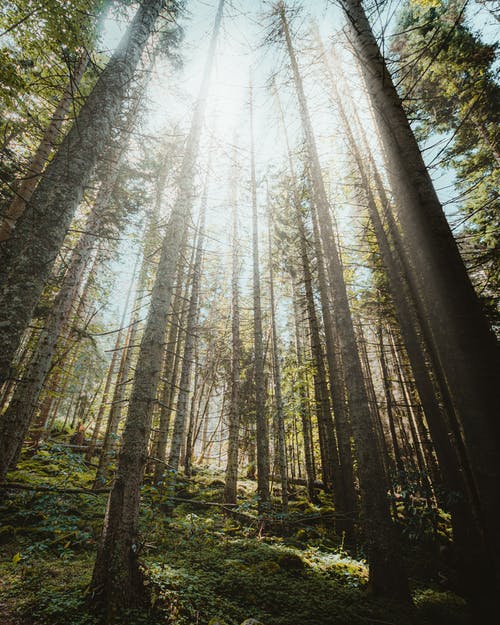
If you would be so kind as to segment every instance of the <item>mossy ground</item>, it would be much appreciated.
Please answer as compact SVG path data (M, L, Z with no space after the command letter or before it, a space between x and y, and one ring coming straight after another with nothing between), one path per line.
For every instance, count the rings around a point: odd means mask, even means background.
M414 608L407 608L372 599L366 592L366 568L362 560L348 555L330 529L328 515L320 518L318 509L299 500L292 503L292 518L301 520L284 536L263 535L256 525L244 525L224 515L218 507L206 507L199 503L179 503L167 517L162 495L146 484L141 522L141 556L151 597L151 609L124 614L120 622L127 625L207 625L217 618L221 625L237 625L247 618L255 618L267 625L368 625L372 624L465 625L470 622L464 602L446 589L424 579L413 579ZM1 535L0 592L0 622L4 625L98 625L100 619L85 608L85 592L90 578L107 495L68 494L47 492L11 491L0 506ZM18 470L9 476L10 481L70 488L91 486L93 474L78 455L56 446L31 458L23 458ZM201 501L220 502L222 491L220 478L213 472L200 471L194 480L180 484L182 496ZM252 513L254 486L252 482L241 482L242 509Z

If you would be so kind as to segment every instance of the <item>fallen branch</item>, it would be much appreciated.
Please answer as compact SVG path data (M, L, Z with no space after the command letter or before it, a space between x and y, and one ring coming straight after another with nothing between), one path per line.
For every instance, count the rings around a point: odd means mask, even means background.
M170 497L167 496L166 499L169 501L176 501L186 503L192 503L197 505L212 506L216 506L230 509L239 504L230 504L218 502L208 502L203 500L191 499L187 499L185 498L172 496Z
M95 490L80 488L62 488L42 485L34 486L21 483L11 482L7 482L3 483L0 483L0 489L9 490L25 490L37 492L50 492L70 494L80 494L97 495L110 492L110 489L95 489Z

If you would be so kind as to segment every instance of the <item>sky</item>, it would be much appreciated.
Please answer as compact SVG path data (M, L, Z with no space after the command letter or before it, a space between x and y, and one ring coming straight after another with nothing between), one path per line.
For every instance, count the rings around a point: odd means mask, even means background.
M206 153L213 151L211 182L209 190L207 256L218 254L229 256L229 212L227 182L235 140L240 164L239 204L242 252L248 254L250 240L249 147L249 80L252 75L254 98L256 155L259 209L263 211L265 203L265 177L286 169L286 154L275 98L269 88L270 76L275 75L292 145L301 143L301 127L285 55L281 47L263 43L268 30L270 2L262 0L226 0L222 25L217 47L202 143L199 171L206 167ZM192 0L187 2L188 13L180 20L186 35L181 47L184 63L181 72L174 72L164 60L156 63L148 92L148 112L141 132L158 140L175 126L182 133L187 133L194 103L201 79L217 6L216 0ZM325 0L304 0L302 12L291 23L301 67L322 163L332 174L327 177L334 197L343 197L344 180L338 180L338 171L348 159L345 145L337 130L337 120L328 99L329 90L322 72L318 68L308 35L312 24L317 24L324 44L341 39L342 14L334 4ZM384 32L388 41L394 26L394 15L401 4L400 0L388 0L379 14L371 15L376 34ZM488 38L494 37L496 20L482 5L470 1L468 18ZM125 252L113 269L117 272L116 304L113 314L117 317L121 296L129 280L133 263L132 254ZM353 206L337 205L337 218L347 246L360 221ZM124 30L124 21L111 16L105 22L102 45L111 52ZM451 172L433 168L431 172L442 201L448 201L453 191L453 177ZM165 214L175 194L175 185L169 184L164 198ZM439 143L423 152L429 163L441 147ZM349 84L339 86L359 99L354 78ZM247 273L242 273L244 296L251 286ZM351 78L353 70L344 56L344 70ZM371 122L366 114L363 120L369 130ZM260 247L267 249L264 232ZM456 208L452 205L447 208L452 213Z

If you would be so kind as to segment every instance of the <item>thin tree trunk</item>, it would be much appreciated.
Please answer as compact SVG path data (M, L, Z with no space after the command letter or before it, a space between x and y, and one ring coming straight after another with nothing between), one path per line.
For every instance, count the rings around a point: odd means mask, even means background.
M196 416L196 402L198 395L202 391L199 387L199 365L197 351L197 345L195 342L195 352L193 365L194 371L193 389L191 395L191 401L189 413L187 433L186 433L184 457L182 463L184 467L184 474L189 477L191 476L191 472L193 451L193 442L196 426L195 420Z
M3 220L0 226L0 241L7 240L15 226L17 220L23 213L26 205L30 200L37 185L41 175L48 161L49 157L57 142L58 135L70 109L80 82L87 67L89 58L87 51L81 54L74 71L70 75L70 79L55 110L39 145L28 166L27 171L17 188L13 199L3 215Z
M321 175L320 164L302 83L285 14L284 4L280 2L278 6L297 93L311 167L313 188L321 230L322 243L328 258L328 267L335 306L338 331L345 374L349 406L355 443L361 494L361 511L369 565L369 585L372 592L378 595L409 601L408 581L397 548L397 536L392 521L385 486L384 470L375 441L375 434L358 351L343 272L335 238L332 230L325 188Z
M309 499L312 503L317 501L317 495L314 486L316 480L312 449L310 414L308 408L308 403L307 391L305 387L307 383L305 379L304 364L299 326L299 308L297 300L296 289L292 279L292 292L294 315L296 358L299 371L298 376L298 393L300 404L300 411L304 450L306 478L306 485Z
M209 173L207 173L203 194L201 202L198 237L192 272L192 282L186 328L186 335L179 387L176 411L172 436L172 440L168 462L169 466L177 471L179 467L181 455L181 449L184 439L188 410L188 402L190 394L190 382L196 343L197 321L199 310L199 296L204 243Z
M338 458L329 398L327 383L327 376L318 319L314 297L309 257L307 252L305 228L300 210L296 208L296 217L298 221L300 253L304 281L305 297L310 336L310 344L315 372L313 376L314 381L316 413L317 417L323 479L326 488L332 492L335 503L339 509L345 509L342 501L338 499L336 476L340 474Z
M91 586L96 601L106 604L108 613L112 618L118 609L135 604L142 589L141 578L138 565L136 541L140 499L140 489L147 460L147 450L150 433L152 413L160 374L167 319L174 286L176 267L186 234L188 220L191 210L195 169L209 83L212 70L216 42L221 22L224 0L220 0L199 97L196 105L180 171L178 192L167 227L161 250L157 276L153 286L150 309L139 352L118 465L115 481L109 498L101 542L95 564Z
M380 363L382 374L382 380L384 391L386 410L389 426L397 471L400 474L398 479L401 479L405 472L405 468L403 462L398 438L395 427L395 419L393 411L392 395L390 388L390 382L386 360L382 329L381 323L379 322L378 330L379 352Z
M121 356L107 422L106 430L101 451L99 458L99 462L94 481L94 489L102 488L109 476L112 461L116 454L116 450L119 445L119 440L118 431L124 405L126 386L130 369L132 356L133 346L138 325L136 323L132 323L129 328L123 345L121 348Z
M229 415L227 461L225 476L224 501L234 505L237 501L237 488L240 420L240 390L241 384L240 369L241 351L240 328L239 291L240 261L238 252L239 248L238 221L238 204L237 189L238 171L236 159L236 147L233 154L233 169L231 178L232 231L232 263L231 286L231 398Z
M0 243L0 363L0 384L10 376L10 368L23 333L27 327L78 206L98 160L107 145L140 58L162 8L165 0L143 0L131 24L79 113L77 118L51 161L9 239Z
M269 461L269 438L267 418L265 406L264 354L263 349L262 320L259 256L258 233L257 197L257 189L255 167L255 156L253 122L253 92L252 86L250 82L250 115L251 137L251 185L252 207L252 246L253 268L253 311L254 333L254 368L255 390L255 410L257 457L257 474L258 508L261 514L267 511L270 506L269 475L270 466Z
M182 329L184 325L187 312L182 295L184 262L180 259L178 269L168 337L166 347L165 360L163 366L163 373L164 385L160 400L159 430L155 454L156 459L153 478L154 483L158 485L162 482L165 469L168 436L178 375L181 350Z
M280 473L280 477L282 496L282 509L286 514L288 506L287 458L285 432L281 368L278 349L278 342L276 320L274 285L274 274L273 270L271 216L269 211L268 220L269 255L268 259L269 265L270 302L272 342L274 388L276 407L276 419L278 464ZM268 208L269 206L269 196L268 198Z

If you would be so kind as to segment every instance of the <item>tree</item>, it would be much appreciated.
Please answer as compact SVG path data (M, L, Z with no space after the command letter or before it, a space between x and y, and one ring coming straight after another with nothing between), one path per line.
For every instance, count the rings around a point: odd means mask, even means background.
M79 113L77 118L51 161L9 239L0 243L0 359L0 384L9 377L10 367L22 335L28 324L68 229L98 160L106 146L129 89L130 83L150 35L164 4L164 0L145 0L140 6L131 24ZM178 4L167 7L175 15Z
M237 499L237 487L240 419L240 388L241 384L240 361L241 357L239 288L240 262L238 251L239 244L238 229L238 214L237 181L238 172L236 148L233 153L233 167L231 175L231 196L230 200L232 207L232 262L231 285L231 396L228 431L228 447L225 480L224 499L226 503L235 504Z
M397 539L386 496L383 466L375 442L375 435L352 320L342 266L332 228L325 188L321 174L319 159L301 78L289 30L284 3L279 1L277 9L291 64L295 88L297 94L310 165L315 203L318 211L322 241L325 252L336 311L336 320L346 378L347 392L355 444L361 495L361 510L370 567L370 587L373 593L382 596L391 596L405 601L409 599L408 581L401 562L394 552Z
M275 304L274 281L272 243L271 216L268 195L268 224L269 254L268 258L269 269L270 307L271 317L272 349L274 389L276 406L276 416L275 416L277 439L278 465L280 475L282 498L282 509L286 514L288 507L288 490L287 467L287 459L285 433L284 411L282 389L282 379L280 357L278 349L278 341Z
M178 471L181 457L181 449L184 439L188 409L188 403L191 392L191 377L197 341L197 324L199 312L199 296L205 233L205 223L209 174L207 169L207 175L202 196L199 220L198 235L192 270L191 290L186 321L186 334L179 385L179 389L168 464L171 469Z
M152 291L150 308L139 350L127 416L114 484L109 498L101 542L95 564L91 586L93 602L106 605L109 614L113 615L122 608L138 602L143 591L137 557L136 537L140 502L140 489L146 462L152 415L161 367L167 318L174 286L175 274L180 252L184 244L193 195L193 182L208 89L215 53L215 48L222 17L224 0L220 0L207 56L202 84L196 104L179 174L176 200L171 212L162 244L157 274Z
M500 510L500 499L494 494L500 471L498 450L500 441L498 420L494 418L497 403L495 388L499 370L498 347L469 278L400 100L359 0L342 0L342 6L347 18L349 37L360 64L379 130L380 140L386 155L391 186L396 198L398 227L401 232L413 292L419 307L422 321L432 342L460 424L480 498L483 519L488 543L495 554L495 561L500 563L500 547L495 526Z
M269 439L267 417L265 408L266 398L264 375L264 350L263 345L259 253L258 231L257 188L255 166L255 158L253 118L253 92L252 83L250 83L250 94L251 172L252 222L252 251L253 273L253 313L254 335L254 369L255 391L255 413L257 452L257 471L259 506L259 510L262 514L268 510L270 503L269 480Z

